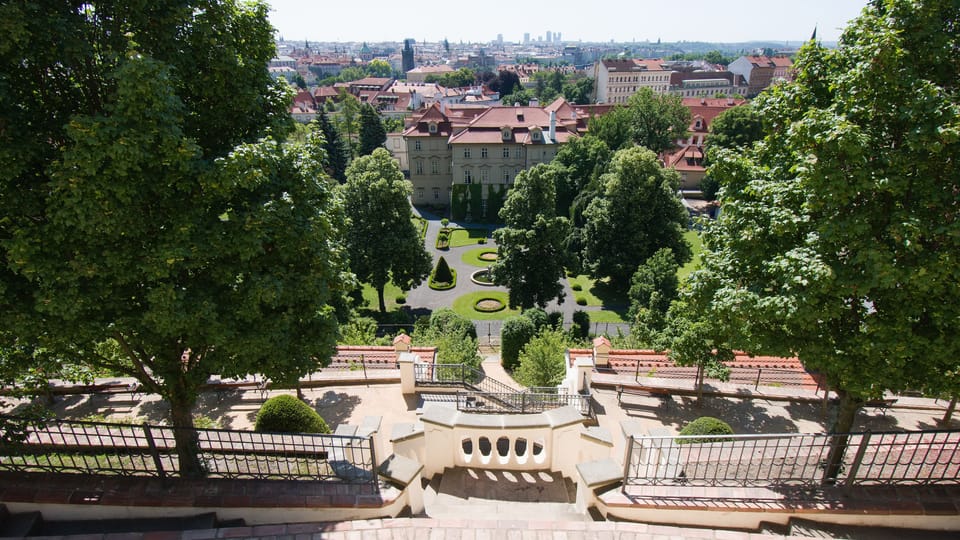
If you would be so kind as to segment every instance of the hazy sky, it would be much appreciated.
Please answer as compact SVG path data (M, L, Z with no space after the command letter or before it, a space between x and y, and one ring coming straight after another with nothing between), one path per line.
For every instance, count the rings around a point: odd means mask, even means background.
M272 6L271 21L286 40L349 41L400 41L407 37L418 41L490 42L502 33L505 41L520 42L527 31L533 40L549 31L561 33L563 41L655 41L659 38L666 42L682 41L735 42L760 40L795 41L808 39L816 25L820 40L835 41L849 20L857 16L868 0L612 0L604 2L561 0L499 2L418 2L371 0L357 2L340 0L266 0Z

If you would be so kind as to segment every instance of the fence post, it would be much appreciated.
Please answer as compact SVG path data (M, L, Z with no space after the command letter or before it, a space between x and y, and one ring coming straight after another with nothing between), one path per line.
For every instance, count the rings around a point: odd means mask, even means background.
M376 435L370 435L367 441L369 446L371 458L371 483L377 490L379 493L378 470L378 466L375 446L374 437Z
M757 390L760 382L761 380L762 368L758 368L758 372L756 381L755 386L755 390Z
M621 492L625 494L627 485L630 477L629 475L632 459L633 449L635 442L635 436L631 434L627 439L627 445L624 458L623 481L621 484Z
M365 380L367 379L367 375L365 363L365 355L361 353L361 363Z
M521 393L521 413L525 413L526 411L526 393Z
M640 361L638 358L636 361L635 380L634 378L635 382L639 382L639 375Z
M857 452L844 480L844 484L843 489L845 494L848 495L852 489L857 473L869 444L872 434L870 430L868 430L863 433Z
M165 480L166 476L159 453L152 435L150 427L147 423L143 423L142 426L148 448L152 457L160 479Z

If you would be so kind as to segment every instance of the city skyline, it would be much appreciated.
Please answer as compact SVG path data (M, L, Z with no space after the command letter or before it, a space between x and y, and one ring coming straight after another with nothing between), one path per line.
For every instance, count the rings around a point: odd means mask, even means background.
M531 41L546 40L547 32L560 33L566 42L692 41L726 43L757 41L799 41L808 39L816 27L819 40L835 41L849 21L859 14L868 0L809 0L805 2L778 0L763 2L756 0L687 0L679 10L675 4L663 2L628 2L621 0L605 3L602 9L587 11L584 3L567 0L557 0L547 9L537 3L511 5L508 12L501 9L479 9L473 12L449 8L408 9L401 3L378 0L367 2L359 13L350 3L313 3L302 0L266 0L271 7L270 21L285 40L356 42L402 41L406 37L421 42L494 42L501 33L505 42L521 43L525 33L529 33Z

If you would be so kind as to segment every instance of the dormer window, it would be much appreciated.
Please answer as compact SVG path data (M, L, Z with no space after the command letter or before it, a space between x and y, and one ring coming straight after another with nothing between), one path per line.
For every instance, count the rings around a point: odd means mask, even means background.
M536 129L531 130L530 136L532 141L541 141L542 139L542 133L540 129L538 128L534 128Z
M695 121L695 129L702 129L702 120L701 118L697 118Z
M512 137L512 132L511 128L507 127L503 127L501 130L501 134L502 140L507 141L511 139Z
M438 130L438 127L436 122L430 122L428 125L428 132L431 134L436 134Z

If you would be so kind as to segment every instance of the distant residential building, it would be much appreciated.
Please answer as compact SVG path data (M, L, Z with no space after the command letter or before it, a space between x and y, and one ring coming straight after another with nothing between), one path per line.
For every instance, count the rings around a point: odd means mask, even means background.
M703 164L704 154L704 143L707 138L712 121L722 112L729 109L747 103L744 98L683 98L682 103L691 111L691 121L687 136L677 140L674 148L660 155L665 167L674 169L681 175L681 189L688 190L698 190L705 175L705 168Z
M431 75L433 76L440 77L444 75L455 71L453 67L447 64L435 65L419 66L405 72L407 82L426 82L426 78Z
M594 74L596 89L596 98L598 103L623 104L635 93L642 88L649 88L657 94L667 94L669 89L671 71L665 67L663 59L619 59L617 60L601 60L594 65Z
M410 176L414 189L412 202L451 208L452 217L456 219L496 219L496 213L519 172L535 165L551 161L563 144L585 132L589 117L609 110L609 106L574 106L559 98L545 107L483 107L462 105L450 106L435 104L414 119L403 135L406 141Z
M742 75L748 84L748 97L754 97L773 82L779 80L792 80L792 62L789 58L781 56L772 57L752 55L739 57L729 65L729 70L735 74Z
M703 71L695 71L693 72L673 72L670 76L669 94L685 97L713 97L720 93L730 96L745 96L748 91L747 83L743 77L728 71L707 72Z

